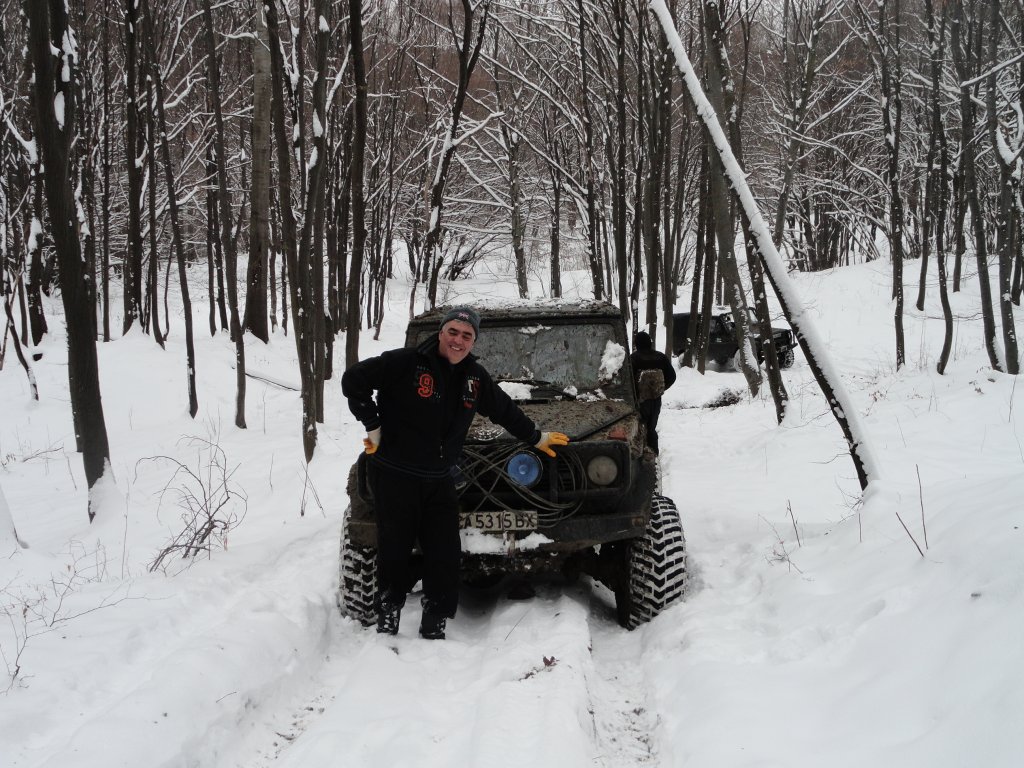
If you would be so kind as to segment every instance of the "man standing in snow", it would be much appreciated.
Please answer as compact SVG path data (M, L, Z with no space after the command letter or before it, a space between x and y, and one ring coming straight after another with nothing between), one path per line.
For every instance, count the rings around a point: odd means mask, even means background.
M444 639L446 620L456 615L461 549L456 488L452 472L475 413L481 413L519 439L554 457L553 446L567 445L568 437L560 432L541 432L497 384L471 353L480 330L480 316L470 307L455 307L444 316L438 335L417 347L392 350L352 365L342 376L342 389L352 413L366 428L367 473L377 519L378 632L393 635L398 632L401 611L413 582L410 553L418 540L423 556L423 610L419 633L426 639Z
M676 373L668 357L663 353L653 348L653 342L649 334L641 331L635 335L635 350L631 355L631 366L636 379L640 414L646 430L647 444L655 453L659 452L657 428L662 403L660 395L676 381Z

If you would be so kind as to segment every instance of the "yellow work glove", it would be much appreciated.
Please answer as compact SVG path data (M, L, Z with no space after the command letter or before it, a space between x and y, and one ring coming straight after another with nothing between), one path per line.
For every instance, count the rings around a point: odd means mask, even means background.
M540 441L534 446L541 451L552 457L557 456L552 448L556 446L560 447L569 444L569 439L566 434L559 432L542 432Z
M365 454L372 454L377 451L380 443L381 435L380 427L368 432L367 436L363 441Z

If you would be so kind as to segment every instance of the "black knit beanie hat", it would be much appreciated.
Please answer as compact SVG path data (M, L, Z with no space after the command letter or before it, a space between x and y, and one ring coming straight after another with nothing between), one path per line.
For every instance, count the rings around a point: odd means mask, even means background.
M447 312L442 320L440 328L443 328L449 322L455 320L468 323L473 327L475 337L479 337L480 327L480 316L476 311L469 307L463 306L454 307Z

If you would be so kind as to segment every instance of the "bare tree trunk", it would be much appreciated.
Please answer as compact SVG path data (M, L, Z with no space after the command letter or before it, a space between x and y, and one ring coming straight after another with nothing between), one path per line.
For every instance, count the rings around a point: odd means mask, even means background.
M45 316L42 295L44 290L43 263L43 229L45 198L43 167L37 162L33 169L33 184L34 212L27 243L29 254L28 279L25 288L25 295L28 323L31 334L31 343L33 347L40 344L44 335L49 331Z
M282 289L286 280L291 297L291 315L299 366L303 407L302 434L304 452L307 462L313 458L317 441L314 365L312 345L314 307L310 287L309 253L300 248L296 221L292 206L291 143L286 132L285 119L286 100L285 68L281 46L281 31L278 19L276 0L264 4L270 43L273 85L272 115L279 179L278 197L281 220L281 239L287 273L282 275ZM282 299L287 295L283 290Z
M605 292L601 264L599 240L598 194L595 175L597 174L591 110L589 99L589 69L584 0L577 0L579 21L578 51L580 68L580 87L583 97L581 101L584 139L584 173L586 181L587 227L589 242L588 259L593 282L595 300L603 300Z
M93 25L87 25L85 4L78 4L76 8L68 4L76 11L78 67L74 86L81 106L76 110L77 120L76 132L85 150L77 153L77 177L74 183L78 200L78 213L85 267L92 279L93 295L92 329L94 336L98 338L96 281L97 277L96 210L96 166L98 159L95 150L99 145L96 123L97 117L96 88L91 76L83 76L83 72L89 72L91 61L98 47L93 38Z
M247 271L247 286L243 327L265 343L269 341L268 313L269 229L270 192L271 178L270 172L271 152L270 140L271 118L271 82L269 42L265 19L261 8L256 8L256 34L252 41L253 79L253 108L251 136L252 175L249 238L249 261Z
M342 142L338 152L345 161L339 163L340 192L335 202L337 204L334 221L337 231L337 244L336 265L338 289L338 310L335 324L336 330L348 330L348 293L351 284L349 275L350 253L350 218L352 199L352 157L351 150L354 139L354 125L355 99L353 98L345 118L342 129ZM356 275L357 286L361 275ZM412 293L416 292L414 281ZM414 224L419 221L414 217Z
M645 323L652 339L656 338L659 286L670 284L670 275L664 271L663 240L662 199L669 184L667 158L671 145L671 82L673 71L665 47L660 28L649 30L648 17L644 16L639 21L643 43L641 47L646 50L646 78L642 68L639 76L644 85L638 87L641 131L644 139L641 143L646 155L645 171L638 193L638 204L643 247L643 262L646 268ZM656 35L660 38L657 45L650 38ZM670 321L665 324L671 333L671 318L665 318ZM671 315L671 304L665 308L666 313ZM672 341L666 334L665 341L668 345Z
M282 252L280 238L280 227L275 218L276 206L272 187L270 193L270 209L269 213L271 226L270 239L270 250L268 274L269 280L268 290L270 301L270 315L271 331L277 330L277 312L278 308L277 297L277 267L276 263L278 254ZM286 323L282 329L286 333Z
M979 66L983 25L978 22L973 40L963 34L964 13L962 3L955 3L951 27L951 47L956 71L960 83L960 107L962 131L960 164L964 171L964 192L969 207L974 235L983 323L984 344L992 367L997 370L1001 370L995 343L996 332L988 268L987 243L984 218L976 174L975 116L976 112L973 90L976 86L971 83Z
M801 51L804 57L801 76L787 105L789 109L785 117L787 138L782 185L776 205L773 233L773 241L778 248L783 240L786 212L795 176L799 151L803 144L801 135L806 121L807 111L813 92L814 83L817 73L817 51L823 24L835 10L835 6L831 6L831 0L817 0L811 19L806 45L799 46L787 36L781 41L785 49L792 48L795 54ZM788 14L783 20L784 28L796 34L800 19L798 4L786 2L783 9L784 16L792 6L792 28ZM783 87L788 89L789 83L783 83Z
M217 171L212 141L208 141L206 151L206 210L207 216L206 239L209 268L210 313L209 318L212 337L217 334L217 328L230 331L225 293L224 254L220 232L219 193L217 182Z
M1013 146L1004 152L1002 148L1008 144L998 123L997 84L997 71L999 63L999 43L1002 27L999 0L989 0L990 14L989 33L989 55L986 67L989 73L987 88L988 131L999 170L999 192L996 199L997 213L997 241L999 286L999 303L1005 358L1005 372L1016 376L1019 371L1018 346L1014 318L1011 282L1015 248L1015 236L1020 167L1020 156Z
M235 345L236 369L236 397L235 426L242 429L246 428L245 409L245 396L246 392L244 339L239 314L239 304L237 292L237 243L231 232L232 213L230 191L227 175L227 154L220 86L220 68L210 0L203 0L202 6L206 32L208 85L211 95L215 126L214 143L216 159L221 240L225 258L228 304L231 337Z
M895 346L897 370L905 364L904 298L903 275L905 221L902 191L900 187L901 174L900 165L902 127L902 75L900 45L901 0L895 0L895 16L894 73L883 75L883 79L890 83L890 87L883 89L883 98L886 102L883 112L883 128L885 132L887 153L887 179L889 183L889 207L890 244L893 272ZM884 25L886 10L882 1L879 5L879 13ZM886 56L884 50L881 54L883 69L887 69Z
M33 121L44 167L44 180L53 238L60 265L59 278L68 336L68 370L71 404L89 492L88 513L90 521L94 518L93 489L109 467L109 449L100 392L96 343L93 331L94 280L85 270L77 227L76 207L71 181L71 151L75 121L74 70L77 62L72 37L68 36L66 8L62 0L24 0L23 8L29 29L29 54L34 70ZM71 72L72 76L58 79L54 51L59 53L61 71ZM64 107L59 113L55 108L58 101Z
M206 171L205 185L206 189L205 206L206 216L205 239L207 263L208 321L211 338L217 335L217 309L219 300L220 307L226 319L226 309L223 303L223 292L217 290L223 283L217 279L221 276L221 265L219 259L219 252L216 246L219 241L217 230L217 220L214 177L215 171L212 155L212 147L207 143L205 167Z
M299 248L302 253L309 254L309 299L311 320L308 327L312 332L306 344L313 367L310 397L314 422L323 422L324 344L323 240L324 197L329 169L326 128L327 124L326 103L328 71L328 52L330 45L330 0L315 0L314 15L318 22L316 29L316 72L312 97L314 127L310 159L306 164L308 175L302 231Z
M470 82L478 60L488 19L490 0L479 0L476 4L471 0L461 0L463 12L463 25L461 33L452 26L451 32L457 43L458 79L451 109L451 115L429 191L427 213L428 217L424 247L424 259L431 275L428 291L430 306L436 304L436 286L441 264L435 262L440 246L442 231L442 212L449 171L459 144L459 126L462 118ZM483 10L479 25L474 32L474 19L479 10Z
M926 241L933 238L939 285L939 293L944 323L944 340L937 362L936 369L939 374L944 374L952 347L954 324L948 292L945 245L946 218L948 207L948 188L947 184L949 157L948 146L942 117L941 82L945 45L945 17L937 24L933 0L925 0L926 19L928 28L930 81L929 96L930 130L927 169L928 174L924 223Z
M726 283L725 298L730 307L736 334L736 340L741 352L739 367L753 396L760 390L761 375L751 339L746 297L739 271L734 248L736 235L729 191L724 166L720 157L716 153L711 159L709 170L710 175L711 203L714 209L720 273ZM726 72L725 68L724 37L717 0L706 0L704 7L705 14L709 97L718 115L727 116L724 91Z
M361 0L349 0L350 41L355 87L353 130L351 140L350 171L350 186L352 234L352 249L347 281L346 368L358 361L359 332L361 327L360 310L360 288L363 265L366 234L365 183L365 136L367 128L367 86L363 44Z
M557 298L562 296L561 275L561 225L562 193L565 182L562 167L562 142L555 127L556 109L553 105L549 114L545 114L542 120L542 131L548 153L553 161L547 164L551 183L552 196L549 240L550 244L549 265L549 289L551 297Z
M141 7L144 19L144 34L155 98L152 107L158 125L171 225L172 241L177 261L185 329L187 375L190 417L195 418L198 411L198 402L196 386L196 363L194 343L193 321L187 277L186 262L180 224L176 188L168 138L168 129L164 105L163 85L159 62L157 58L152 14L148 0L142 0ZM155 174L150 181L151 188L155 187ZM156 147L152 145L151 154L155 155ZM158 313L154 310L154 323Z
M715 243L715 235L717 226L715 221L716 211L711 192L711 153L715 150L709 140L705 145L705 165L703 169L705 180L703 243L703 253L705 266L700 314L697 330L697 342L696 351L698 363L698 371L702 374L706 371L707 353L709 348L711 321L713 305L719 302L716 295L716 287L720 284L718 252Z
M3 286L2 298L4 307L4 334L0 335L4 342L0 347L0 370L2 370L4 357L3 348L6 343L6 335L10 335L15 354L26 373L33 401L39 401L39 395L37 381L32 366L25 356L19 339L9 300L10 296L7 290L6 280Z
M103 310L102 321L102 338L104 342L110 341L110 318L109 295L110 257L111 247L110 237L111 165L111 143L110 139L111 125L110 102L110 48L109 29L110 11L109 0L104 0L103 9L102 42L102 84L103 96L102 119L102 165L103 173L101 207L102 227L101 286Z
M554 298L562 297L561 278L561 235L560 231L561 217L561 186L555 185L552 191L552 206L550 222L549 285L550 295Z
M965 225L968 206L964 181L965 175L963 162L958 162L952 179L954 211L954 223L953 228L955 240L954 253L953 292L959 292L961 284L961 279L963 258L966 252L966 229Z
M789 398L782 376L780 363L774 341L762 266L762 256L757 240L751 232L746 218L741 218L750 276L756 320L769 386L775 408L777 421L780 425L784 419ZM731 148L738 161L742 162L742 141L738 117L743 105L735 103L737 90L723 46L714 46L711 50L719 59L717 67L722 77L724 114ZM749 49L749 30L753 22L753 17L746 19L744 40L745 44ZM712 25L717 31L715 37L724 39L720 16Z
M133 323L141 318L142 306L142 172L139 162L139 136L138 113L139 81L137 70L139 46L137 40L139 26L137 0L125 0L125 22L123 26L125 39L125 127L128 216L126 228L127 244L123 267L123 317L122 332L127 333Z
M892 0L893 18L890 22L890 0L878 0L873 3L878 15L876 24L872 24L868 7L858 5L862 19L872 38L872 46L881 98L881 115L886 162L885 177L888 187L889 209L888 235L892 265L892 296L895 302L894 317L896 368L901 368L905 363L905 339L903 319L904 301L903 275L905 218L901 185L902 93L901 32L901 0Z
M511 208L511 238L516 267L516 277L519 296L524 299L528 297L527 265L524 241L527 223L522 201L520 158L521 142L504 124L502 128L508 153Z
M701 159L701 166L697 184L698 207L694 241L694 258L689 309L689 321L685 332L684 352L680 361L680 367L694 367L697 361L701 361L698 369L702 374L704 370L703 359L697 354L701 312L701 287L706 278L705 253L707 197L704 193L706 186L707 152L703 151ZM713 264L709 267L713 270Z
M627 285L629 258L627 248L627 201L628 179L626 155L626 135L628 128L626 108L626 13L625 0L611 0L613 22L611 31L614 37L615 51L615 92L614 129L609 131L607 139L609 145L607 155L612 211L612 242L614 250L614 263L617 274L618 304L624 318L632 318ZM610 292L612 284L610 279L608 286ZM584 93L583 98L587 99L588 95ZM634 328L637 321L633 318Z
M161 332L159 313L159 266L157 189L156 126L156 97L154 93L152 80L147 77L148 105L146 111L146 160L148 164L149 180L147 187L149 207L149 254L145 296L142 306L142 328L148 332L151 322L153 339L164 349L165 335ZM146 53L143 57L142 70L151 66L147 60L152 53L153 46L143 43ZM143 29L145 30L148 22L143 19ZM140 9L145 16L149 11Z

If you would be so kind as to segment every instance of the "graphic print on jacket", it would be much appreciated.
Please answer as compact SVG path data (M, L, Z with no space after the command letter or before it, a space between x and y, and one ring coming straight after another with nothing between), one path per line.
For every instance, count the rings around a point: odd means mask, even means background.
M434 382L432 374L422 366L418 366L417 370L418 378L418 385L417 394L423 398L430 398L434 393Z
M480 391L480 378L476 376L470 375L466 377L465 388L463 395L463 407L470 409L476 409L476 401Z

